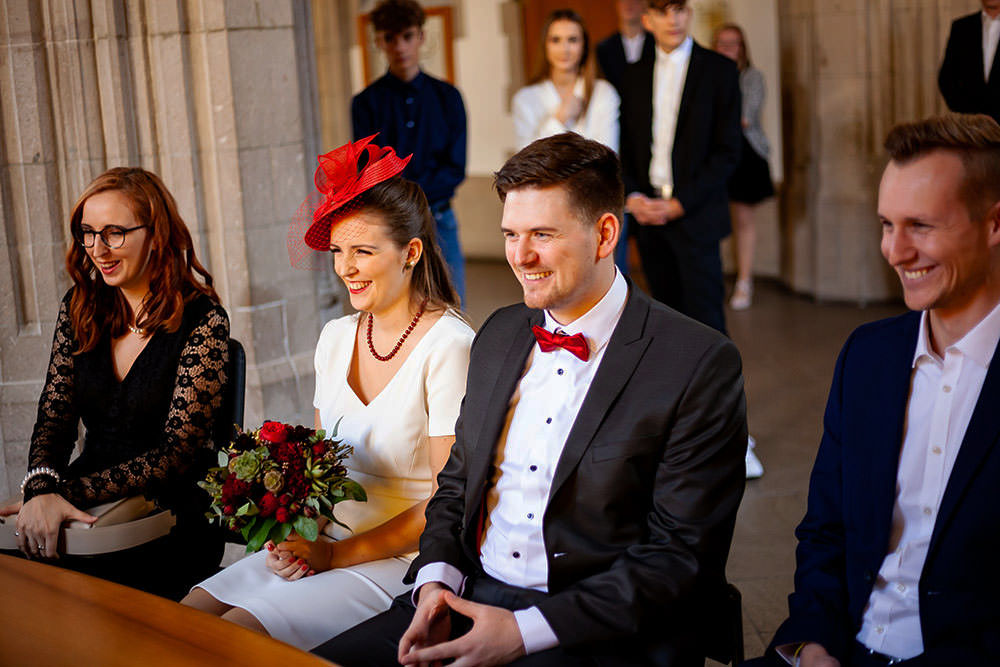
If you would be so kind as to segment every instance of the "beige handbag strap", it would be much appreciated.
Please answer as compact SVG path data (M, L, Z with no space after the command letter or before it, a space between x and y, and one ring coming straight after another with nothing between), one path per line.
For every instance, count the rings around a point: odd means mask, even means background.
M171 511L158 511L136 519L106 525L111 515L118 514L118 519L124 519L129 512L141 512L148 502L139 496L92 508L89 512L99 515L98 521L92 526L73 521L62 528L63 540L63 553L70 555L94 555L119 551L135 547L167 535L176 523L176 518ZM0 549L18 549L17 538L14 534L16 516L6 517L4 524L0 525Z

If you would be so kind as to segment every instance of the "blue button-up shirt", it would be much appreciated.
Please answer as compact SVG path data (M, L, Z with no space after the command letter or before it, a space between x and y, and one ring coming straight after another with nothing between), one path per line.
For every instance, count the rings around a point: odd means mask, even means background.
M447 203L453 197L456 187L465 179L467 133L466 114L461 94L454 86L421 72L411 82L404 82L388 72L354 97L352 104L352 126L355 140L379 133L373 143L393 147L400 156L414 155L402 175L420 185L432 207Z

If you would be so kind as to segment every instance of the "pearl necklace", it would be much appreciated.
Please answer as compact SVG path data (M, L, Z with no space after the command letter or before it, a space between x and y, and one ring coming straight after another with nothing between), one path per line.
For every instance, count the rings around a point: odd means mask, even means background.
M136 326L130 323L126 325L129 331L141 337L145 337L149 334L147 330Z
M427 303L426 298L421 304L416 314L391 351L388 355L384 356L378 354L374 347L372 334L373 330L373 315L368 312L367 327L367 342L369 350L372 356L378 360L384 362L391 360L397 353L422 316Z

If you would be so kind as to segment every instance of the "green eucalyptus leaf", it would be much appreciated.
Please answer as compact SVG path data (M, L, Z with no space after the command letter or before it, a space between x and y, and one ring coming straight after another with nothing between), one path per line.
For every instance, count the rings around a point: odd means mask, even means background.
M229 461L229 455L224 451L218 451L218 464L220 468L227 468Z
M253 528L257 521L257 517L255 517L246 524L241 528L241 533L244 541L249 541L249 536Z
M248 540L247 549L247 553L259 551L268 538L272 527L276 524L276 519L272 518L264 519L255 530L252 537Z
M361 485L356 481L349 479L345 479L341 487L342 490L345 496L356 501L363 502L367 502L367 494Z
M318 525L316 521L303 515L298 515L295 519L294 524L294 528L297 533L305 539L309 541L315 541L318 537Z

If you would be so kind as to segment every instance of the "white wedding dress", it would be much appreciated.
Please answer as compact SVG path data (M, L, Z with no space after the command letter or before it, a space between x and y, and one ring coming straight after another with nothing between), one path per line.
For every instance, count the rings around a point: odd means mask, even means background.
M387 386L365 406L347 382L359 319L357 314L330 321L322 330L315 356L316 382L314 405L319 411L322 425L329 433L340 418L338 436L355 447L348 464L350 477L366 488L368 502L343 501L335 506L335 516L357 533L367 531L428 497L432 488L427 438L453 435L465 387L470 348L474 333L460 318L450 313L441 317L420 340ZM393 598L410 588L401 582L413 554L332 570L289 582L266 568L263 551L243 559L197 585L222 602L245 609L256 617L274 638L308 650L388 608ZM333 523L324 531L335 540L351 534Z

